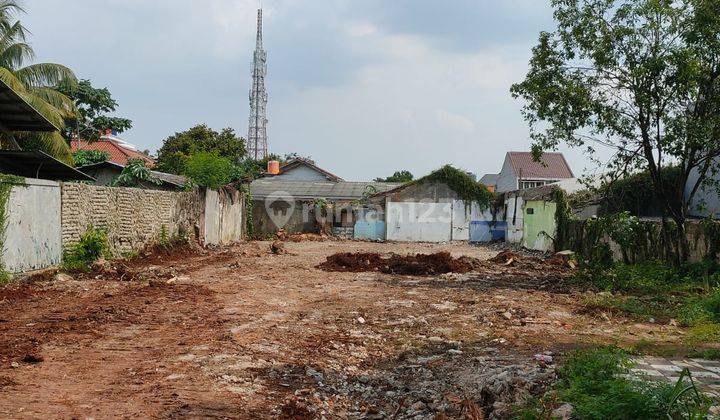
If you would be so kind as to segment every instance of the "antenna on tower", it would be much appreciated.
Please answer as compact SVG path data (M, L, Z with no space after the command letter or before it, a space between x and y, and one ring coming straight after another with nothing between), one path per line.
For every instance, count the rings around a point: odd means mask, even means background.
M257 161L263 159L268 156L267 121L266 111L268 96L265 87L265 78L267 74L267 54L263 47L262 14L262 6L257 10L257 23L256 46L253 56L252 79L252 84L249 97L250 103L250 109L248 135L248 146L249 156Z

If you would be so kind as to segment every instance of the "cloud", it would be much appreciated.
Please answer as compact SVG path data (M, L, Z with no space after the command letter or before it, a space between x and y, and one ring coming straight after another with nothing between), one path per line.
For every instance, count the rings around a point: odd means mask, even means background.
M531 49L540 30L549 29L551 14L547 4L533 0L456 0L449 2L434 0L264 0L265 47L268 51L269 133L272 152L294 152L315 157L320 164L348 179L369 179L405 168L419 175L449 162L479 173L498 171L506 150L529 148L528 130L519 112L521 104L509 97L509 85L524 78ZM22 18L33 34L32 41L40 60L64 63L99 86L108 86L120 104L118 114L133 119L135 127L124 136L142 148L158 149L165 137L203 121L216 128L230 126L243 135L247 129L248 100L257 0L72 0L26 0L27 15ZM569 155L575 169L582 161Z

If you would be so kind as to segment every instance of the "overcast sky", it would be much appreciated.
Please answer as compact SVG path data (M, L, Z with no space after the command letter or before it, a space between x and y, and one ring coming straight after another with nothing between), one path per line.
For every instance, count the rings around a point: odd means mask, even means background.
M406 168L419 177L447 162L479 174L499 171L506 150L529 150L528 129L520 114L521 103L511 98L508 87L524 78L531 50L541 30L552 30L552 12L544 0L264 0L265 47L268 52L269 132L270 152L281 154L293 152L314 158L319 165L349 180L367 180ZM27 14L21 18L32 33L32 44L40 60L68 64L80 78L90 79L96 87L108 87L119 103L118 115L133 119L134 128L122 136L143 149L157 150L167 136L203 122L218 130L229 125L245 138L247 132L248 96L258 0L25 0ZM576 175L594 167L577 151L564 151Z

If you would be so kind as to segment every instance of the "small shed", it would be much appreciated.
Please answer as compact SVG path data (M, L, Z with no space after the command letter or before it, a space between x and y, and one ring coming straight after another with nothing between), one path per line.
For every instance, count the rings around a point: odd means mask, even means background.
M503 215L493 211L491 199L492 195L482 184L478 183L464 172L447 165L427 176L374 196L373 200L383 207L385 215L386 239L397 241L430 242L445 242L471 239L471 226L476 222L490 222L501 219ZM486 192L487 203L471 202L464 201L458 191L460 183L466 188L470 188Z

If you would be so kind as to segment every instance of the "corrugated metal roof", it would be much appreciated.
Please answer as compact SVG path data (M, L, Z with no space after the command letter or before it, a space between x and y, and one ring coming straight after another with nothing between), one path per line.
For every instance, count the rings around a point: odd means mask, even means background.
M545 179L560 179L573 178L574 176L562 153L548 152L543 154L540 162L533 161L532 152L507 152L516 176L523 179L530 179L534 178Z
M6 84L0 80L0 124L11 131L34 131L49 132L58 130L55 126Z
M297 199L312 199L316 198L337 199L346 199L350 200L362 198L364 193L369 190L369 187L373 187L377 193L386 191L403 184L395 183L365 182L323 182L301 181L285 181L277 179L259 179L254 181L250 185L251 193L254 198L265 198L272 195L292 196ZM374 192L370 189L370 193Z
M52 157L41 151L16 151L0 150L0 172L30 178L46 179L56 181L71 181L75 180L86 181L95 181L94 178Z

